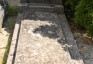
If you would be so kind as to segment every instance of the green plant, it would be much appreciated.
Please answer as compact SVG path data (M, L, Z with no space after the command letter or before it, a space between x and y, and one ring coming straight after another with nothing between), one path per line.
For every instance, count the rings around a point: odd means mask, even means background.
M76 9L75 14L75 21L78 27L83 28L84 28L89 31L87 32L92 35L93 35L93 0L81 0L79 4L77 5L75 11Z
M7 15L17 15L18 13L18 9L15 5L15 7L12 7L8 5L7 8Z
M65 13L68 19L73 19L74 17L75 8L77 4L78 4L80 0L63 0L63 4L65 9Z
M88 29L88 34L93 35L93 24L91 25L89 25L87 29Z

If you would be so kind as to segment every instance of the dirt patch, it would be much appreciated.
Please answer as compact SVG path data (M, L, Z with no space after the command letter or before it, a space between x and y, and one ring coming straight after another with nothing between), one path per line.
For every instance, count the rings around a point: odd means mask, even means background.
M86 30L82 29L80 29L76 28L75 23L71 21L69 21L69 24L72 31L75 39L80 53L83 59L85 64L93 64L93 37L88 35Z

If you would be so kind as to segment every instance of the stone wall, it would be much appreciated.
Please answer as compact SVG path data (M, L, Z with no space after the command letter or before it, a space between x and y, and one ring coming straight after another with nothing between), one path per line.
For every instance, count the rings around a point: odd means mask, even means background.
M18 6L18 5L20 2L20 0L7 0L5 1L9 1L7 2L11 5L9 6Z

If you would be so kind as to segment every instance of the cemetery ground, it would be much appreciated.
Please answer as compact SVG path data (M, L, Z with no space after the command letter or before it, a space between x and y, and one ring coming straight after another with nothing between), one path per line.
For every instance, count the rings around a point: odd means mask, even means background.
M88 35L86 30L79 28L78 29L73 21L69 21L69 23L71 30L73 33L73 35L75 39L80 53L83 59L85 64L93 64L93 36Z
M16 20L16 16L7 16L4 21L2 31L0 33L0 64L6 64L6 62L8 55L10 45L11 41L14 28Z
M79 51L81 55L82 56L85 63L86 64L93 64L93 37L87 35L86 31L81 29L77 29L74 23L73 22L69 22L69 24L73 33L74 36L77 43L77 45L79 49ZM7 59L10 45L11 44L12 36L15 24L16 20L16 16L7 16L3 24L2 32L0 32L0 64L6 64Z

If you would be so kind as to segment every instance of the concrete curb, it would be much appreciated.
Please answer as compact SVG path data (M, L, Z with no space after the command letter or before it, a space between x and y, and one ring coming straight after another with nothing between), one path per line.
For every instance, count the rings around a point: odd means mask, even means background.
M15 27L12 40L9 53L8 57L7 62L6 64L13 64L15 57L15 52L17 51L15 51L17 47L18 40L20 28L21 22L22 14L19 13L17 19L15 26Z
M78 50L78 48L76 44L76 42L71 31L68 23L65 15L63 14L59 14L61 15L58 15L60 22L63 32L64 35L67 43L69 52L72 60L72 64L84 64L81 56Z

